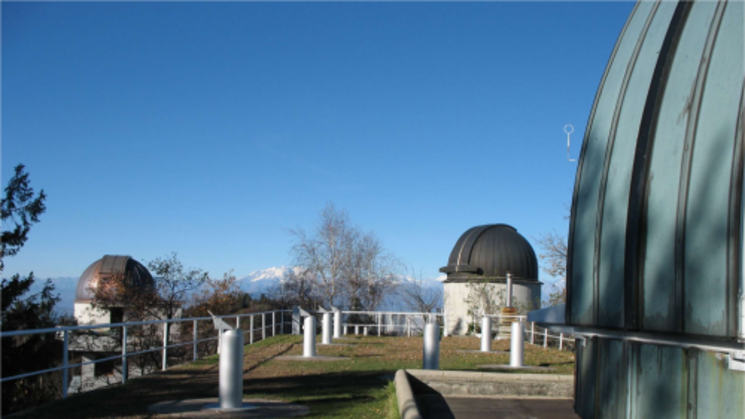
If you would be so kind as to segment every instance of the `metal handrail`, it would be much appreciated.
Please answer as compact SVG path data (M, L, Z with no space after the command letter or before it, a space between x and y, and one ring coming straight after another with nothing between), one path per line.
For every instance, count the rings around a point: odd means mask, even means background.
M196 343L220 339L217 337L198 339L196 326L199 321L211 321L213 317L193 317L189 318L166 319L146 321L113 323L76 326L60 326L52 328L20 330L0 332L0 338L52 333L63 334L63 366L30 372L13 376L0 378L0 383L18 379L62 370L64 372L62 391L63 398L67 398L69 369L106 361L122 359L122 383L126 382L128 373L126 361L128 357L156 351L163 351L162 370L167 369L167 350L174 347L193 345L195 349L193 360L199 359L196 350ZM69 350L69 332L83 330L112 329L122 327L122 354L75 364L68 364ZM127 328L133 326L181 323L184 322L193 322L195 327L193 339L185 342L169 344L166 340L166 331L170 328L164 327L164 339L162 345L134 352L127 352ZM276 327L280 326L280 334L284 333L285 318L284 313L292 310L274 310L252 313L224 315L215 317L236 319L236 327L240 328L239 319L249 317L251 321L248 330L243 329L243 334L251 333L250 344L253 343L253 331L262 331L262 339L266 337L266 329L271 328L272 336L276 335ZM255 316L262 316L262 325L258 327L253 327L253 320ZM265 315L272 314L272 322L268 326ZM281 315L279 323L276 317L277 312Z
M113 323L91 325L73 326L59 326L52 328L36 329L32 329L13 331L0 332L0 338L33 334L37 334L52 333L66 331L112 328L127 326L134 326L154 324L186 322L189 321L212 320L212 317L194 317L190 318L184 318L164 319L148 321ZM219 318L240 318L268 314L275 312L291 312L291 310L275 310L273 311L268 311L252 313L227 315L215 316Z

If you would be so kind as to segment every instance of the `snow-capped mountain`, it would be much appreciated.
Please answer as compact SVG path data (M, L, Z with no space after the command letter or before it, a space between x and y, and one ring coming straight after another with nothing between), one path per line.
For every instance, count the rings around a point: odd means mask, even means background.
M238 278L239 285L242 290L250 294L256 294L257 298L262 293L266 293L272 286L278 283L284 282L292 270L293 269L285 266L278 267L272 267L265 269L253 271L249 275Z

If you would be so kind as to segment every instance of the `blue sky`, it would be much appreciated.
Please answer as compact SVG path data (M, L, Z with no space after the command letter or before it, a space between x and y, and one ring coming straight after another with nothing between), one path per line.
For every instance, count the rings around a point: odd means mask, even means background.
M320 210L329 202L346 211L360 228L375 232L389 250L426 276L437 276L459 236L470 227L490 223L510 223L532 242L542 231L567 231L566 206L570 204L576 165L566 161L565 123L574 124L572 155L576 157L599 82L617 38L634 5L630 2L518 3L2 3L2 181L4 187L16 163L25 163L34 187L48 193L47 210L20 254L7 260L4 276L32 271L39 277L77 276L103 254L128 254L143 262L175 251L186 265L203 268L216 277L233 268L239 277L255 270L290 264L288 228L312 228Z

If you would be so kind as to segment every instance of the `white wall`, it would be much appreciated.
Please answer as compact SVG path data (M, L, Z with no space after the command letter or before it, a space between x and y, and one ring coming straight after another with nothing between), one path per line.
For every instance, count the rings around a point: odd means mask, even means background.
M77 320L79 325L100 324L105 324L110 323L110 311L103 309L94 309L90 303L80 303L76 302L74 305L74 316Z
M467 333L469 323L473 321L472 317L468 313L468 306L466 302L470 294L470 289L467 283L444 283L444 305L447 316L447 321L448 333L454 335L463 335ZM534 305L532 309L540 309L541 283L535 282L512 283L513 284L513 296L521 305L528 306L532 300ZM506 284L502 283L491 283L486 285L491 289L490 293L496 296L501 292L506 298ZM502 302L497 298L498 304L502 305ZM480 321L477 317L476 322Z

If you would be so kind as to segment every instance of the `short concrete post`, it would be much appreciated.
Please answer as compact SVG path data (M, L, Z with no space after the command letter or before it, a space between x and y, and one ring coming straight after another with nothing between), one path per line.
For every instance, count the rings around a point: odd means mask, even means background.
M447 312L443 310L442 318L443 320L443 337L448 337L448 331L447 316Z
M356 325L354 327L354 334L357 335L359 334L359 327L360 326Z
M304 333L303 356L306 357L314 357L316 354L316 341L315 337L316 331L316 320L314 316L309 316L304 318Z
M534 344L535 330L535 322L531 322L531 344Z
M322 344L327 345L332 343L332 327L331 312L324 312L322 320Z
M524 333L524 328L522 322L513 322L511 326L511 337L510 360L510 367L523 367Z
M170 324L166 321L163 325L163 338L162 361L162 371L167 371L168 348L168 342L169 328Z
M273 338L276 334L276 315L275 317L276 311L272 311L272 336Z
M220 409L237 409L243 406L243 333L239 330L226 330L222 335L222 347L220 355Z
M366 326L364 327L363 328L363 334L364 336L368 336L368 327Z
M342 319L341 314L342 314L340 310L332 306L332 310L334 311L333 328L333 338L341 338L342 334Z
M250 330L250 335L249 333L250 339L250 344L253 344L254 342L254 317L252 314L250 317L250 326L249 324Z
M292 311L292 326L291 330L293 335L301 335L301 328L303 321L301 317L300 310L301 310L299 306L293 306Z
M377 332L379 338L381 335L381 314L378 314L378 321Z
M481 334L481 352L490 352L491 348L491 318L487 316L482 317Z
M219 400L221 409L234 409L242 407L243 389L243 336L240 330L227 330L222 334L221 341L222 339L219 369Z
M563 348L563 333L560 333L559 350L562 350Z
M543 347L546 348L547 346L548 333L548 329L546 327L544 330L544 340Z
M423 369L428 370L439 370L439 326L434 323L425 323L424 334L423 363Z
M198 358L198 327L197 320L193 320L193 359L195 362Z

